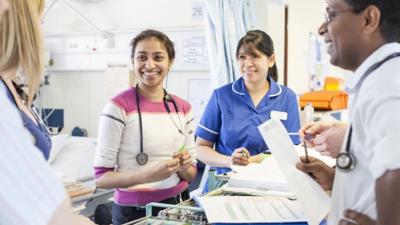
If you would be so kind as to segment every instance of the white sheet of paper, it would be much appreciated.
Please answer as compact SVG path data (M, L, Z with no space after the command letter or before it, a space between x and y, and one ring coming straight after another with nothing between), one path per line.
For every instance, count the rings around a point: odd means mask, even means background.
M261 190L269 190L287 192L289 191L289 185L285 177L282 173L274 158L271 156L265 159L264 159L262 163L251 163L246 166L232 166L232 170L235 171L230 178L227 184L228 187L251 188Z
M313 148L307 148L308 156L311 156L316 158L322 161L329 166L332 167L336 165L336 159L329 156L322 155L317 151ZM304 156L305 154L304 147L301 143L300 145L296 145L295 148L299 156Z
M304 222L305 218L298 202L289 200L287 198L277 197L240 196L202 196L196 198L196 200L204 210L209 223L274 223L297 222Z
M326 192L307 174L302 172L296 168L296 164L299 160L299 157L291 140L283 124L278 119L271 119L258 126L258 128L264 140L267 144L282 171L289 183L289 187L294 193L302 206L309 225L318 225L324 217L328 214L330 206L330 199Z

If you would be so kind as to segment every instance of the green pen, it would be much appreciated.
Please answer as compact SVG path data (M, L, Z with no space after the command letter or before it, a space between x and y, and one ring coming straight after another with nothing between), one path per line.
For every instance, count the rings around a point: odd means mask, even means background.
M177 152L179 153L185 150L185 145L183 144L178 150Z
M182 145L178 150L176 154L176 156L179 156L179 164L182 165L183 163L183 157L182 159L183 152L185 149L185 145Z
M271 152L268 151L264 151L261 155L261 161L272 155Z

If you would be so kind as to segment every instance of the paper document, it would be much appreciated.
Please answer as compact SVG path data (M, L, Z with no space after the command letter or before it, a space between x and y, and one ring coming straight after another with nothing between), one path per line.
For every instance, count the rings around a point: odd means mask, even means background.
M209 223L275 223L298 222L304 222L306 221L300 206L297 201L288 200L287 198L277 197L267 197L245 196L210 196L212 197L203 196L201 197L197 197L197 200L205 212Z
M318 225L324 217L328 214L330 206L330 199L326 192L307 174L302 172L296 168L296 164L300 159L290 138L286 130L281 121L275 119L271 119L257 127L258 128L264 140L268 146L287 180L290 187L298 199L301 205L309 225Z
M313 148L311 148L307 147L308 151L308 155L311 156L312 156L322 161L329 166L332 167L335 165L336 165L336 159L329 156L326 156L322 155L317 151ZM305 154L304 148L302 143L299 145L295 146L295 148L299 156L304 156Z
M282 173L274 158L269 156L268 158L264 159L262 163L252 163L246 166L232 166L232 170L235 171L229 180L227 185L228 187L249 188L261 190L268 190L289 192L289 185L285 177Z

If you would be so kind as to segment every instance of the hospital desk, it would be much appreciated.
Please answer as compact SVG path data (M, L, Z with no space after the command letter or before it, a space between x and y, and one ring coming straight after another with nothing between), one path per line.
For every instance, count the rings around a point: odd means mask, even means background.
M110 202L110 200L113 196L114 192L114 189L103 189L95 188L93 177L88 177L84 179L79 181L83 183L83 185L89 188L90 189L94 190L92 193L84 195L74 197L71 199L73 207L73 211L88 217L93 215L97 206L101 204L105 204Z

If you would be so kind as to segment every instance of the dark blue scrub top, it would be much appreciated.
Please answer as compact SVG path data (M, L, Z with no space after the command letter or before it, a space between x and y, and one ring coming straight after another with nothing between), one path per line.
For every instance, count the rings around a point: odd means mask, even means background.
M267 146L258 130L257 126L270 119L272 111L277 111L279 115L287 113L287 120L281 120L285 127L289 133L297 133L300 128L299 112L296 94L288 88L280 85L271 79L268 79L271 87L257 107L255 107L247 90L242 77L234 82L217 89L214 91L209 101L199 124L195 132L196 136L211 142L215 143L215 148L219 153L230 156L234 150L240 147L246 147L252 156L268 150ZM292 142L297 145L300 141L298 135L291 135ZM230 170L229 168L216 168L217 174L221 174Z
M37 126L33 120L21 110L18 109L21 115L24 127L29 130L30 134L34 137L35 141L35 145L41 152L46 160L48 160L50 155L51 146L52 146L50 135L45 126L39 121L37 121L38 125ZM5 85L7 91L7 95L11 102L17 106L14 98L11 92L8 88L8 86L4 84L4 87Z

